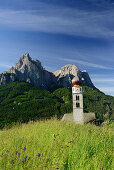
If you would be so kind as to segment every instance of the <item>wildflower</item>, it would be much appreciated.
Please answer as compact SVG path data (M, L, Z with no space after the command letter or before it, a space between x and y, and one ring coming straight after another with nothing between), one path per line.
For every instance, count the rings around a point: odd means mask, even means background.
M13 161L12 159L11 164L14 164L14 160Z
M40 155L42 154L38 153L38 157L42 156Z
M28 155L27 156L26 154L25 159L27 159Z
M20 154L22 153L18 153L18 156L22 155Z
M17 156L18 152L18 151L15 152Z
M30 158L29 156L28 161Z
M43 153L42 156L43 157L44 157Z
M26 147L24 147L23 149L25 152L26 148Z
M22 162L25 163L28 156L27 154Z

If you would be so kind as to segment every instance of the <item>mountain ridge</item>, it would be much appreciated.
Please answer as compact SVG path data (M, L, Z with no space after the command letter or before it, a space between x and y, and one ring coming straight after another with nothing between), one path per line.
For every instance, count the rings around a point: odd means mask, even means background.
M88 73L85 71L80 71L77 67L77 66L70 64L63 66L61 69L54 72L50 72L44 69L44 68L39 60L32 60L32 59L29 54L30 53L25 53L25 55L23 55L15 65L15 67L11 67L9 70L0 74L0 85L5 84L16 81L22 81L27 82L40 88L48 90L50 89L54 89L60 87L67 87L71 88L72 86L72 79L76 76L78 76L80 80L81 79L83 87L84 86L88 86L94 88L95 88L90 78Z

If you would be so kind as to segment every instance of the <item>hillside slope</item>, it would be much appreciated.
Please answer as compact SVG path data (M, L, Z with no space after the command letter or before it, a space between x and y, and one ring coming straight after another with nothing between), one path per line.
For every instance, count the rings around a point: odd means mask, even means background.
M63 122L55 120L47 120L49 121L30 122L27 124L23 124L19 126L16 126L10 129L6 130L0 131L0 170L12 169L17 170L35 169L33 170L40 169L54 170L57 169L68 170L66 169L75 170L84 170L82 169L93 170L113 170L113 134L114 130L113 128L113 124L102 126L104 127L98 127L89 124L84 126L80 125L72 124L67 122Z
M70 112L71 110L71 104L69 103L66 104L58 98L52 93L49 92L49 91L38 89L37 87L33 86L28 83L22 82L13 82L8 84L0 86L0 127L3 127L5 124L9 125L13 123L14 122L28 122L29 120L33 120L50 118L55 115L58 117L60 117L60 115L65 112Z
M71 113L72 111L72 94L70 90L66 88L60 88L52 92L51 92L44 90L39 89L36 87L24 82L13 82L8 84L0 86L0 127L4 127L5 124L9 125L13 123L14 122L27 122L30 120L34 120L52 118L50 117L56 116L60 119L62 117L64 113ZM114 111L114 97L105 95L105 94L96 89L93 89L89 87L83 87L84 95L84 111L87 112L95 112L96 116L96 118L101 120L108 119L113 119Z
M83 88L84 104L84 110L85 114L87 112L94 112L96 116L97 119L101 120L110 119L114 119L114 97L112 96L106 95L102 92L97 89L89 88L91 87L84 86ZM72 96L71 91L66 88L60 88L56 90L52 93L55 95L59 98L59 99L64 100L65 103L70 102L72 100Z

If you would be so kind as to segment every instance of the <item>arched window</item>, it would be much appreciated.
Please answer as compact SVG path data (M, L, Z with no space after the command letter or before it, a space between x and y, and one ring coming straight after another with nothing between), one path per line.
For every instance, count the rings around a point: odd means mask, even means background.
M76 96L76 100L79 100L79 96Z
M79 108L80 107L80 103L76 103L76 107Z

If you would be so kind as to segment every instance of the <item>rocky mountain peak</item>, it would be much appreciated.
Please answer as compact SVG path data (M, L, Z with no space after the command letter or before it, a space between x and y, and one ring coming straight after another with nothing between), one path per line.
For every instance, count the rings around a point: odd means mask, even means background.
M82 80L82 85L89 86L95 88L88 74L84 69L84 71L80 71L77 66L70 64L63 66L61 69L54 72L53 73L49 72L43 68L40 61L38 60L32 60L29 54L30 53L25 53L20 59L16 65L3 74L0 75L0 84L5 84L9 82L16 81L21 81L28 82L40 88L47 89L55 88L60 87L67 87L71 88L72 86L72 79L75 77L80 78L78 79Z
M77 76L77 74L79 70L77 67L77 66L70 64L63 66L61 69L54 72L52 73L56 76L61 77L68 75L71 75L69 74L76 76Z
M52 73L57 77L58 84L61 86L68 87L72 87L72 80L73 78L77 78L82 81L82 84L86 86L89 86L94 88L94 86L86 70L82 71L80 71L76 65L75 65L70 64L66 65L59 70L58 70Z
M29 65L32 60L30 56L29 57L29 53L24 53L26 54L22 56L18 62L17 64L16 62L15 69L16 69L20 71L25 65Z
M31 61L32 60L28 52L24 54L20 59L21 60L27 60Z

